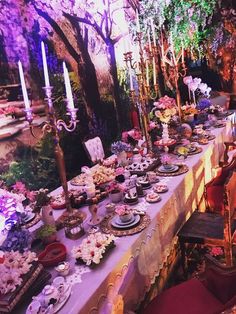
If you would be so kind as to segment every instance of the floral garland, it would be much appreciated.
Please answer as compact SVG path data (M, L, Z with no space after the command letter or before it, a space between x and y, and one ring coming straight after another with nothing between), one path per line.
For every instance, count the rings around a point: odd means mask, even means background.
M72 255L78 260L82 260L86 265L99 264L105 252L110 245L114 243L114 239L115 239L114 235L107 234L103 234L99 232L96 233L92 234L91 234L85 239L82 242L78 247L74 247L72 250Z
M3 263L0 263L0 279L1 277L0 286L0 294L6 294L15 290L18 286L22 284L23 280L22 276L28 273L32 265L32 261L37 261L36 254L30 251L27 251L23 253L11 251L4 253L1 259Z

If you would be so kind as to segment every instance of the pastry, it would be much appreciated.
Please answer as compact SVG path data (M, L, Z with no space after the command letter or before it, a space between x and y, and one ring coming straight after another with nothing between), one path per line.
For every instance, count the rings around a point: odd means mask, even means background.
M148 193L146 197L146 201L152 203L160 201L161 199L160 195L158 195L158 194L154 192L149 192L151 193Z
M163 184L156 184L153 188L154 192L159 193L163 193L168 191L168 189L167 185Z

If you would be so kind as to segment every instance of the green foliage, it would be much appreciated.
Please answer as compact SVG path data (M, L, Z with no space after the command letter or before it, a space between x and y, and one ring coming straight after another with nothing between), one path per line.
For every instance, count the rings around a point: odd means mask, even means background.
M52 225L44 225L38 229L36 235L37 238L42 239L43 239L50 236L55 234L56 232L56 227Z

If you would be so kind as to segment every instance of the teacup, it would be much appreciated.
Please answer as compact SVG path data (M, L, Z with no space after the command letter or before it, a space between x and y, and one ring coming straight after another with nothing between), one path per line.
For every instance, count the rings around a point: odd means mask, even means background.
M59 277L55 277L52 284L53 284L53 286L57 289L60 294L63 294L64 292L65 285L65 281L63 277L61 276L57 276Z
M52 285L46 285L42 291L42 292L40 296L40 300L37 300L44 306L42 307L47 307L51 304L57 304L60 298L60 294L58 289L54 286Z
M39 314L41 310L41 305L40 301L36 300L33 300L30 304L27 309L27 312L25 313L30 314Z
M172 169L173 165L171 164L163 164L164 169L167 170L167 171Z
M61 264L60 262L56 268L55 266L55 270L62 276L66 276L68 275L70 270L70 266L69 262L61 262Z

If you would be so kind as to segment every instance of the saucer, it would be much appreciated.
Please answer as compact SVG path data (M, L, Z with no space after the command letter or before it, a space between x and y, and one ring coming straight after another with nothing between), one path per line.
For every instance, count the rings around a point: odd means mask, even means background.
M158 169L159 172L164 173L170 173L178 171L179 167L180 166L174 165L172 165L172 167L168 169L165 169L163 165L161 165Z
M122 221L119 216L115 216L114 218L115 218L114 220L116 224L121 225L128 225L134 222L135 220L135 215L133 215L131 219L127 221Z
M117 223L117 217L118 219L120 218L116 216L112 218L111 223L112 226L118 229L125 229L130 228L138 224L140 220L140 215L135 215L133 221L126 224L124 225L123 223L122 225Z

